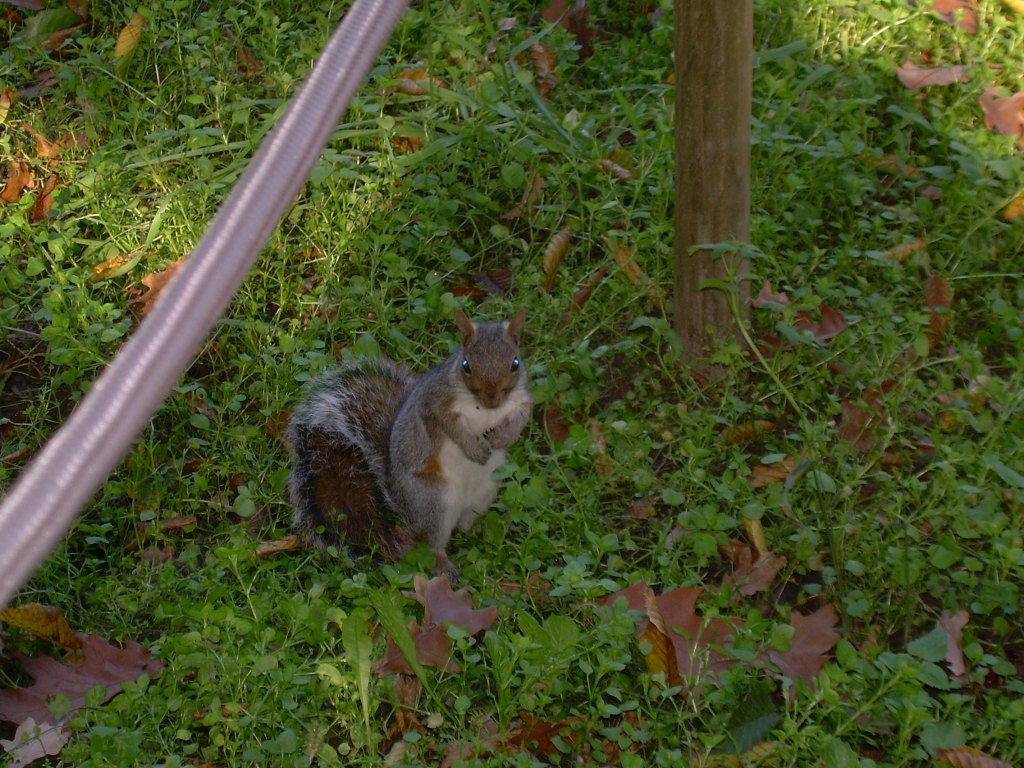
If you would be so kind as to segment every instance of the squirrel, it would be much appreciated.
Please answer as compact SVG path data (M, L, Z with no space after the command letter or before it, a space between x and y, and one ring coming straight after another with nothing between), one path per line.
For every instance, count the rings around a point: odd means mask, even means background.
M526 314L521 311L506 322L473 324L460 309L454 317L461 335L461 348L432 370L418 377L386 358L345 363L312 381L292 415L286 437L294 455L288 486L293 509L293 528L314 546L347 545L378 548L385 557L395 561L417 541L426 541L435 556L437 570L457 579L458 570L447 557L446 548L456 525L465 532L493 501L500 486L491 476L528 422L531 403L525 366L520 357L520 337Z

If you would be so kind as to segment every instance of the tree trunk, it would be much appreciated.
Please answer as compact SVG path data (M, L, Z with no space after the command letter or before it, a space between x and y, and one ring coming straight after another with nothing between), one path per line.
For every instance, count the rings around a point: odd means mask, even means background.
M706 279L724 280L729 272L745 274L749 267L744 256L713 257L709 250L691 251L694 245L734 240L748 241L750 232L750 155L753 33L753 0L675 0L675 106L676 198L675 215L674 324L686 350L698 362L717 344L738 334L723 291L701 288ZM746 281L740 283L740 305L744 321L749 314L749 291Z

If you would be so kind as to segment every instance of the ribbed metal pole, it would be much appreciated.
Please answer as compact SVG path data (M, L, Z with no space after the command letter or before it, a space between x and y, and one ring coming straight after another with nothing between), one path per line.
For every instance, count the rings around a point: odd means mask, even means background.
M408 0L356 0L283 116L264 141L181 270L161 294L152 311L91 388L74 412L20 475L0 505L0 605L2 609L55 547L85 504L130 448L131 444L186 369L200 345L222 313L288 207L292 203L339 120L397 24Z

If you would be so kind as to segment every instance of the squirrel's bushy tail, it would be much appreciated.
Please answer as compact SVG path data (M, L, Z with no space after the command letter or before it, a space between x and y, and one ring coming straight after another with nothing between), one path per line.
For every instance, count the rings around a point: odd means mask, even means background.
M293 526L311 542L322 546L348 544L364 547L379 547L385 555L392 556L397 545L393 531L395 520L387 489L387 479L390 429L403 398L413 379L405 370L385 359L346 364L325 374L311 383L308 393L293 414L288 429L287 438L295 454L289 482L289 492L294 509Z

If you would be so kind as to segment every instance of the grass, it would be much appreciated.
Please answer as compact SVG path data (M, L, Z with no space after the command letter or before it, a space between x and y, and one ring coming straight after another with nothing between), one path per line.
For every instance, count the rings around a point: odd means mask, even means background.
M753 292L767 279L790 300L779 314L755 309L751 335L790 338L759 361L734 342L715 355L728 376L708 387L688 376L667 317L609 256L621 244L658 286L672 285L671 10L655 21L618 3L591 1L595 56L577 64L571 35L543 24L530 3L427 0L410 10L262 258L178 387L19 601L55 603L80 630L144 642L166 664L162 675L130 685L110 703L80 709L59 765L369 765L438 763L448 747L483 738L490 720L508 732L525 718L572 724L562 752L510 752L466 758L465 765L708 764L752 718L744 707L764 685L777 718L756 740L776 745L753 764L927 765L935 748L968 744L1009 762L1024 762L1024 646L1019 605L1024 565L1021 264L1024 227L1000 216L1024 177L1021 150L985 127L976 99L988 84L1017 88L1024 19L985 1L975 36L897 0L755 4ZM160 0L125 76L115 75L110 52L136 6L113 1L90 8L91 23L55 54L18 39L18 16L6 15L0 82L16 90L49 69L57 83L37 97L15 100L0 137L0 153L60 177L49 217L30 222L31 197L5 208L0 224L0 456L39 448L135 325L127 288L187 254L323 44L344 3L205 4ZM526 350L538 419L511 453L501 500L471 533L456 535L451 550L477 605L498 605L500 621L479 637L451 632L461 672L430 671L404 728L400 690L365 671L385 643L373 630L384 606L415 618L414 604L400 595L431 562L419 549L394 567L307 552L259 560L254 544L287 533L287 454L275 428L310 378L340 355L379 351L424 369L451 350L455 307L490 319L527 309ZM702 585L701 614L742 616L737 664L695 700L647 673L630 617L594 602L642 578L660 589ZM753 660L758 649L784 646L788 617L830 603L839 610L841 639L815 687L789 696ZM742 598L719 584L730 568L718 548L760 519L772 549L789 563L767 593ZM935 64L976 64L970 83L912 93L895 82L896 67L926 50ZM954 682L926 638L942 610L971 612L963 636L967 677ZM926 277L941 276L954 291L951 328L931 343ZM800 312L818 313L823 303L842 312L848 329L826 342L799 335ZM547 100L538 95L527 47L538 39L553 47L559 82ZM541 291L543 248L566 225L574 237L553 291ZM845 407L867 415L881 396L868 443L860 450L836 432ZM46 166L26 125L53 139L71 130L89 139ZM502 268L516 278L512 295L466 296L475 273ZM389 87L404 70L422 70L445 83L436 93L410 97ZM803 462L788 482L752 488L751 473L788 456ZM506 220L534 172L546 181L532 216ZM139 252L140 260L125 273L93 282L93 267L115 254ZM750 442L721 441L721 430L759 419L773 425ZM610 270L581 312L562 315L596 269ZM616 150L634 166L635 180L616 180L598 166ZM264 67L260 73L241 73L228 27ZM556 444L543 424L550 405L563 423L569 436ZM153 521L191 514L197 521L183 530L160 530ZM174 552L168 563L150 566L139 554L154 545ZM926 245L897 261L890 249L920 237ZM0 488L14 480L19 462L0 462ZM0 659L0 683L17 681L16 664ZM32 644L10 632L7 647Z

